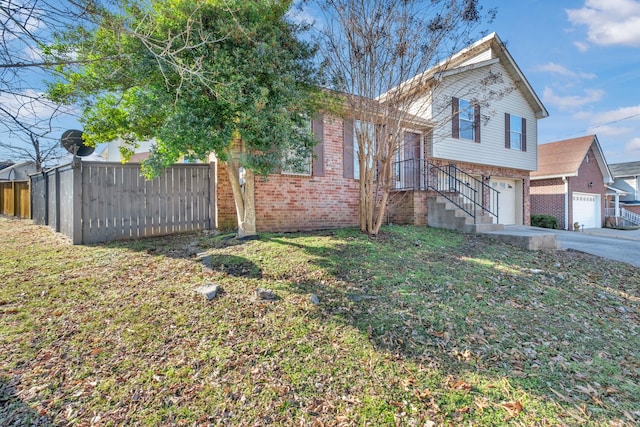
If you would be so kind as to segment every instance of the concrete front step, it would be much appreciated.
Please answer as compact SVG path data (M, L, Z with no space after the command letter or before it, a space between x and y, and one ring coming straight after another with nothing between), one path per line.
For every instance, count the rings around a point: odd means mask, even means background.
M449 200L441 196L428 199L428 209L429 215L428 222L430 226L456 230L469 233L476 233L482 231L498 231L503 229L502 225L494 224L494 218L490 215L485 215L484 211L480 210L476 212L476 217L475 221L470 215ZM467 210L472 211L471 206Z
M557 250L561 249L561 242L557 241L555 233L546 233L535 230L513 230L512 228L499 231L489 231L481 232L481 234L508 244L530 250Z
M483 224L477 223L475 224L465 224L465 225L462 231L468 233L477 233L496 232L505 230L503 224Z
M553 250L560 249L560 242L556 241L556 235L551 233L547 234L538 231L506 229L502 224L493 224L493 217L486 215L478 215L474 224L472 218L448 200L440 196L436 198L428 198L429 225L433 227L443 228L484 235L503 242L529 250Z

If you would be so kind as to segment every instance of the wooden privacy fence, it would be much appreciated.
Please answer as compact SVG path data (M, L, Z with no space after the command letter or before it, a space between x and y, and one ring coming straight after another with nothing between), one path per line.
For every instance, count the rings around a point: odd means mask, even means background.
M183 164L170 166L161 177L148 181L140 175L140 165L98 162L88 162L78 160L74 162L31 177L31 197L33 221L38 224L47 225L71 238L74 244L100 243L120 239L165 235L180 232L207 229L215 227L214 165L205 164Z
M5 182L0 182L0 214L15 216L23 218L30 218L30 206L29 181L9 181Z

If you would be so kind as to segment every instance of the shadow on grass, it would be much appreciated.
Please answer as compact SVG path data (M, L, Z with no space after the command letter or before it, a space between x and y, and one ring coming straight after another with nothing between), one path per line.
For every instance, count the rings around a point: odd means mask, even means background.
M53 424L47 415L41 415L21 400L17 393L16 387L13 380L6 376L0 374L0 424L4 426L52 426Z
M240 242L218 236L182 236L172 241L156 239L116 244L121 247L172 257L192 258L198 250L208 251L213 271L236 277L262 279L267 286L277 280L293 293L319 296L320 305L307 315L321 321L335 321L354 327L380 351L411 360L455 378L483 377L485 387L493 387L503 377L516 389L535 395L538 400L551 401L568 413L583 405L599 420L612 420L621 403L627 409L638 403L640 367L637 362L637 349L633 349L633 329L637 327L637 285L633 268L607 262L582 254L528 252L478 237L434 229L420 231L411 227L386 227L378 237L365 236L355 229L303 234L264 234L258 242ZM575 416L589 418L590 414L580 413Z
M575 415L574 420L594 418L608 410L601 420L612 420L612 412L623 418L623 407L629 412L638 402L640 368L633 342L638 324L637 309L638 287L633 268L608 262L588 255L524 251L479 237L434 230L427 234L403 235L402 228L392 228L376 239L354 233L338 232L339 242L329 248L305 244L305 236L265 237L264 241L297 248L306 252L311 262L329 273L328 281L302 280L290 283L293 292L318 294L322 306L321 315L355 326L379 349L404 358L410 358L454 377L481 375L487 378L506 378L517 388L553 401ZM583 413L574 410L585 404ZM633 385L624 378L632 378Z

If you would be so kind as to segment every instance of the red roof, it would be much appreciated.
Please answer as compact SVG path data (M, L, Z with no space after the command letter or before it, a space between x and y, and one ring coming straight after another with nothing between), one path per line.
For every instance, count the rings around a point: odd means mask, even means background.
M596 139L595 134L582 137L538 145L538 170L531 173L531 178L553 177L566 176L575 176L589 149Z

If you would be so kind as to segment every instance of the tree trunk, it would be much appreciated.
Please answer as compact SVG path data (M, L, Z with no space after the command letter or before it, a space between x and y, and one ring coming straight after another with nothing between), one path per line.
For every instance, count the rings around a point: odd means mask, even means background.
M256 226L255 203L255 183L253 171L244 168L244 179L242 184L240 181L240 175L239 156L241 148L241 143L234 143L235 148L227 163L227 170L233 193L236 210L238 227L237 238L245 238L257 235Z
M374 214L375 221L372 227L372 234L378 234L383 222L387 207L387 204L391 188L392 173L391 172L391 163L392 157L387 156L381 164L380 176L379 177L382 188L381 198L375 207L375 216Z

